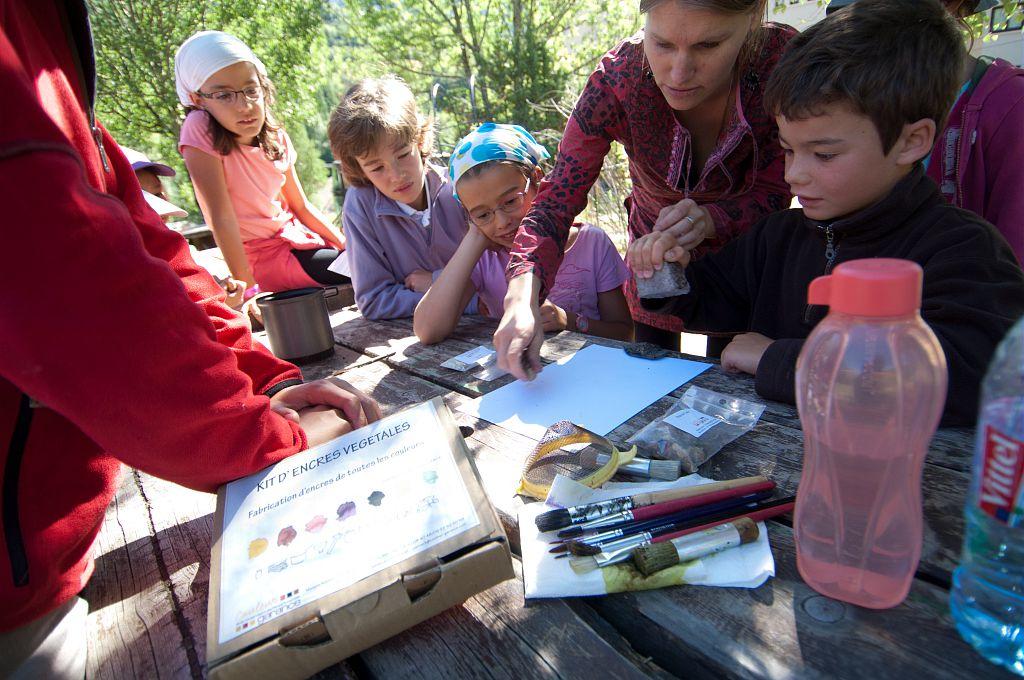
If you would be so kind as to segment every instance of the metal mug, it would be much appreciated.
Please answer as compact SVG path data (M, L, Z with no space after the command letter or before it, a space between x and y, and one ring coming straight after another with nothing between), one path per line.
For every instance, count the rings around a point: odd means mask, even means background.
M277 357L295 362L311 361L332 355L334 351L334 340L325 299L338 294L338 287L321 288L311 287L259 295L256 299L256 304L261 311L271 350Z

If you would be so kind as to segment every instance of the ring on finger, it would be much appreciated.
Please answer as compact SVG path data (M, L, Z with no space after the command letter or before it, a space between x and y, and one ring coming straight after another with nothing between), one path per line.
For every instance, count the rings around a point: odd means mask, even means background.
M695 224L696 221L694 217L690 215L686 215L685 218L686 219L692 224Z

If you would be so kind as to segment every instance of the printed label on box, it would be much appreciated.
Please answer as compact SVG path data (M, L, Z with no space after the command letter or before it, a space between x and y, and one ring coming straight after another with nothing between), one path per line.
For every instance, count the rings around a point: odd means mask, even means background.
M695 437L700 437L713 427L721 422L718 419L690 408L681 408L680 410L664 418L665 422Z
M262 472L226 485L220 576L220 624L218 639L221 644L303 605L340 590L443 541L476 527L480 522L433 403L428 402L309 450L295 455Z

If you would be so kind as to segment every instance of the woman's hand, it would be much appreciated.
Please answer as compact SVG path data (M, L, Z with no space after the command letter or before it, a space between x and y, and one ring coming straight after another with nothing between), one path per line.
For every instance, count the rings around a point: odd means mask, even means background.
M668 231L647 234L633 241L628 247L626 257L626 262L630 270L640 278L650 278L656 270L660 270L664 262L676 262L684 267L688 265L690 261L689 251L680 246L675 235Z
M691 199L684 199L678 203L662 209L652 229L656 233L660 232L672 234L676 240L677 247L690 251L695 248L706 239L714 238L716 234L713 221L708 211Z
M505 300L504 313L493 339L497 355L498 367L510 373L519 380L532 380L541 369L540 354L544 330L537 301L539 294L539 279L532 273L518 276L510 281Z

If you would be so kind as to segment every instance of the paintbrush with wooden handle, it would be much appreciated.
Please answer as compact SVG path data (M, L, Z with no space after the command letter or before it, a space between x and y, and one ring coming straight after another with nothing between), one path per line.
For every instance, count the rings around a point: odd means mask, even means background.
M570 558L570 565L576 573L585 574L597 569L628 561L636 548L654 543L659 543L672 540L688 534L711 528L723 523L736 521L745 517L757 522L790 512L795 508L795 495L765 503L763 509L730 517L703 518L689 522L685 522L676 530L668 530L656 536L649 532L642 532L602 546L599 553L581 557Z
M686 535L670 540L639 547L633 550L632 558L637 569L646 577L664 569L689 561L720 552L730 548L756 541L760 533L757 525L752 519L745 517L738 520Z

